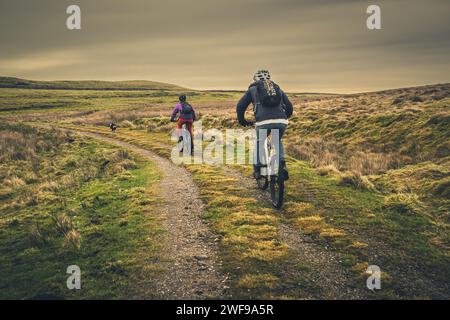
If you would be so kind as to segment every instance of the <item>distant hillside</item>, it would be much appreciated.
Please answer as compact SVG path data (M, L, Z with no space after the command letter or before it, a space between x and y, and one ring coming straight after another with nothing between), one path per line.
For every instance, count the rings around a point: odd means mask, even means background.
M293 103L301 107L301 111L291 117L290 126L297 134L286 137L292 154L296 154L300 159L307 159L316 164L325 166L332 163L340 170L350 170L357 163L364 174L370 174L407 165L428 161L437 162L450 156L450 83L430 85L332 97L305 99L301 97L293 97ZM378 158L377 169L371 168L367 162L369 156ZM365 159L356 161L358 155Z
M176 91L187 90L184 88L176 85L158 82L142 80L124 81L96 81L92 80L80 81L39 81L8 77L0 77L0 88L17 88L40 89L59 89L82 90L169 90Z

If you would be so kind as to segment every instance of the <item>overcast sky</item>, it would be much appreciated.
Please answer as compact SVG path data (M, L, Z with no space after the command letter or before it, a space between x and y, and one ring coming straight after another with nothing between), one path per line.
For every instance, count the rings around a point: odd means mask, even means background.
M271 71L274 79L287 91L332 92L355 92L442 82L450 82L450 0L391 0L387 1L341 0L155 0L0 0L0 74L38 80L133 80L142 79L167 82L198 89L246 89L255 69L266 68ZM369 4L379 4L382 11L382 30L371 31L366 28L366 9ZM79 4L82 14L82 30L70 31L66 29L66 7L71 4Z

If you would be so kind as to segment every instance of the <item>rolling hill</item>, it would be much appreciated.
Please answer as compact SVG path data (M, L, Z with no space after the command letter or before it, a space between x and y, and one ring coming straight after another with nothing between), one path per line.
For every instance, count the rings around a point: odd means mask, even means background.
M159 82L142 80L120 81L98 81L94 80L74 81L39 81L10 77L0 77L0 88L16 88L39 89L53 89L76 90L164 90L177 91L186 90L186 89L176 85Z

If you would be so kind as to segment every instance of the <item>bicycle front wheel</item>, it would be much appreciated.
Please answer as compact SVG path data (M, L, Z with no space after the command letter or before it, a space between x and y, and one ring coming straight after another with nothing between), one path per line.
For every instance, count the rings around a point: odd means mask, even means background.
M270 184L271 200L272 204L276 209L280 209L282 206L284 199L284 180L280 179L276 176L272 176L270 180Z

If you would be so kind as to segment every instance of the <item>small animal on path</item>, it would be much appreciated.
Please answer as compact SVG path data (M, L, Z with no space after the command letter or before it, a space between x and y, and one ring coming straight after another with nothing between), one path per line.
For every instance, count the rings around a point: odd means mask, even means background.
M117 127L118 126L114 123L112 121L109 125L110 130L111 128L112 133L114 133L116 131Z

